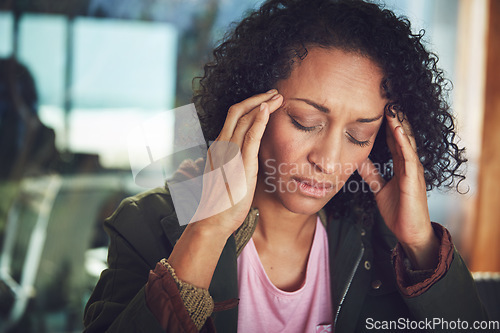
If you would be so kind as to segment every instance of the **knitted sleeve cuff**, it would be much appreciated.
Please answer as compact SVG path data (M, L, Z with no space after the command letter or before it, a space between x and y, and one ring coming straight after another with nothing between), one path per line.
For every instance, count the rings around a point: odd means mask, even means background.
M199 331L202 328L207 319L212 313L214 309L214 302L208 290L194 286L179 279L176 275L175 271L171 266L166 259L162 259L160 262L168 271L170 273L179 289L180 295L183 302L191 318Z

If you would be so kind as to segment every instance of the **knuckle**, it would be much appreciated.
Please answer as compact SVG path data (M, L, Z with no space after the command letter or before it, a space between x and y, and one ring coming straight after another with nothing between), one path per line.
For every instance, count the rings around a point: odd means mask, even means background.
M407 164L408 163L415 164L415 158L412 153L407 152L407 153L403 158Z
M241 105L240 102L229 107L228 112L228 116L233 116L238 115L241 109Z
M250 122L250 120L248 116L244 116L240 118L239 119L237 122L238 126L245 126L249 124Z
M412 157L409 158L405 160L405 164L410 168L414 168L415 170L417 169L417 165L415 159Z
M421 163L419 158L417 154L413 151L411 153L411 161L417 165L417 166L421 166Z
M257 141L257 135L252 131L247 131L247 133L245 135L245 141L248 142L252 142Z

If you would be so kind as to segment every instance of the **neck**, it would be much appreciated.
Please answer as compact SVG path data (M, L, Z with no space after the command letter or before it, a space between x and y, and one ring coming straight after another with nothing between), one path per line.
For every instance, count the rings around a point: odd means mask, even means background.
M299 241L304 237L309 238L313 236L315 228L317 216L316 214L307 215L295 213L289 210L271 193L265 192L258 182L252 206L259 209L259 220L254 235L258 239L265 242L270 245L273 244L278 246L281 244L293 244Z

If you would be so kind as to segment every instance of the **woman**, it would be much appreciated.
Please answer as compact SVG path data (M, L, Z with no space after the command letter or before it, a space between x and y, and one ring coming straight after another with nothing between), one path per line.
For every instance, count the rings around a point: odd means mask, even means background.
M105 224L110 237L109 269L104 272L87 306L85 320L87 331L193 332L197 330L224 332L314 332L321 331L356 332L373 329L430 328L413 325L436 318L449 321L485 319L470 273L453 247L449 233L441 226L430 222L425 189L452 183L464 159L454 140L454 124L444 97L442 72L436 67L437 58L421 45L421 35L412 35L408 22L373 4L360 1L304 0L270 0L240 23L214 52L215 60L207 65L196 98L207 139L236 144L241 150L246 191L241 201L219 214L205 218L207 210L220 203L219 189L206 181L199 209L187 227L179 228L168 189L156 189L125 201ZM184 164L184 173L194 173L199 164ZM222 157L211 148L210 163Z

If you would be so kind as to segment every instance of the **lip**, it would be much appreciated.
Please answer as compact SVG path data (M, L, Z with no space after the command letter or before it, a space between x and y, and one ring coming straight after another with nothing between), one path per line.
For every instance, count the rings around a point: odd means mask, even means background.
M313 179L297 178L292 178L295 183L296 181L298 188L301 193L311 197L320 198L325 196L333 190L333 183L319 182Z

